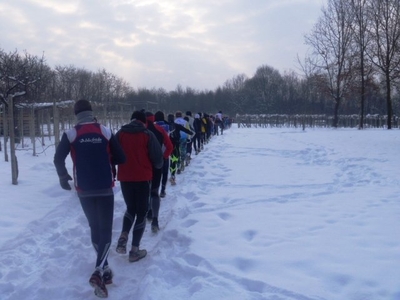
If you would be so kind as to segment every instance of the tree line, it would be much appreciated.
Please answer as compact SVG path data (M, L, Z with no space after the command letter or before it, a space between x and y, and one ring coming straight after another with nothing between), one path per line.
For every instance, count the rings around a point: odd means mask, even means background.
M162 110L169 113L178 110L191 110L197 112L216 112L220 110L231 116L247 114L322 114L333 115L333 126L338 126L338 116L358 114L360 118L359 127L363 127L365 115L387 115L387 128L390 129L395 112L399 111L400 43L400 0L328 0L327 5L321 9L321 15L310 32L304 36L305 42L309 47L309 51L304 58L298 57L297 72L290 71L283 74L267 64L259 66L252 77L240 73L212 90L199 90L179 85L172 92L161 88L133 87L122 78L103 69L94 72L71 65L59 65L52 68L47 65L44 56L37 56L24 52L13 51L8 53L0 49L0 101L6 109L12 96L14 103L35 103L71 100L84 98L103 107L105 111L119 111L122 105L130 109Z

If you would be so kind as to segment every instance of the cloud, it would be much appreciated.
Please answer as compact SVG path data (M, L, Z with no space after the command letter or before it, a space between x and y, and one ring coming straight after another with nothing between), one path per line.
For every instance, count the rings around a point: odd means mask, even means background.
M0 47L5 50L25 49L31 54L39 55L44 51L49 66L60 65L73 65L95 71L104 68L118 76L122 77L134 87L163 87L169 90L174 89L178 84L198 89L213 89L227 80L241 73L251 76L259 66L267 64L281 71L295 67L296 55L305 51L303 35L309 31L319 15L323 0L293 0L289 1L261 0L223 0L219 1L199 0L176 0L160 1L138 0L133 1L123 0L102 1L94 0L67 1L57 0L14 0L7 4L0 4L0 33L2 37Z

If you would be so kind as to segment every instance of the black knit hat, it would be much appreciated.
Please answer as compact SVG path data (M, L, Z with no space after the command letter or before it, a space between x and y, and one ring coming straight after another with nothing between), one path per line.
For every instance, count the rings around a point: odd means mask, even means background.
M91 105L89 101L84 99L81 99L76 102L74 106L74 111L75 115L76 115L81 112L86 111L92 111L92 109Z
M157 111L154 116L155 117L155 121L164 121L165 119L164 113L161 111Z
M135 119L140 121L145 124L146 124L146 116L144 112L140 111L134 111L131 117L131 120L134 120Z

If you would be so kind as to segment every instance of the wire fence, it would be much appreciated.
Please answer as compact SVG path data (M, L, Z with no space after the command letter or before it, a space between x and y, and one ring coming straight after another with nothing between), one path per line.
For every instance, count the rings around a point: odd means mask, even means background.
M239 127L294 127L301 127L305 128L320 127L333 127L333 116L321 115L282 115L278 114L242 115L237 114L235 120ZM366 115L363 119L363 128L387 128L387 115ZM338 127L345 128L355 128L360 127L360 115L338 115ZM392 120L392 128L399 128L400 119L395 115Z

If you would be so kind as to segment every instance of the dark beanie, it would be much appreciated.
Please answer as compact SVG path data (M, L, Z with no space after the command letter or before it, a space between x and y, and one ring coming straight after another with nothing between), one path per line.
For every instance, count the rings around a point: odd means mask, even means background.
M131 117L131 120L134 120L135 119L140 121L145 124L146 124L146 116L144 112L142 111L134 111Z
M155 117L155 121L164 121L165 119L164 113L161 111L157 111L154 116Z
M92 109L91 105L89 101L84 99L81 99L76 102L74 106L74 111L75 115L76 115L81 112L86 111L92 111Z

